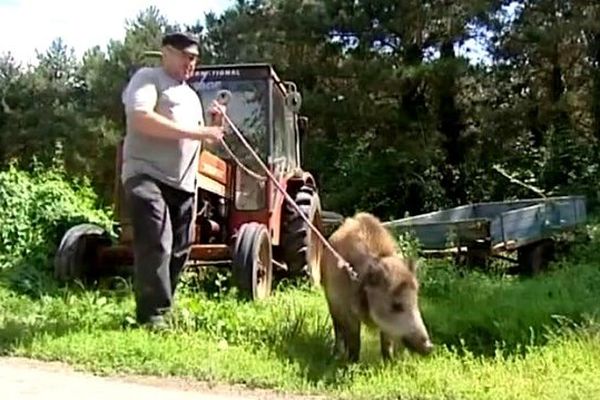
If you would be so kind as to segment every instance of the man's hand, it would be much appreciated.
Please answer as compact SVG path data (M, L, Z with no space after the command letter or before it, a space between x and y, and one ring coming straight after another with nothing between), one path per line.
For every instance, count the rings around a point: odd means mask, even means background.
M207 127L200 127L197 134L197 139L211 143L219 142L223 137L224 133L222 127L218 126L211 126Z
M209 110L209 112L211 116L211 125L214 126L222 126L223 124L223 116L226 112L226 106L222 105L216 101L213 101Z

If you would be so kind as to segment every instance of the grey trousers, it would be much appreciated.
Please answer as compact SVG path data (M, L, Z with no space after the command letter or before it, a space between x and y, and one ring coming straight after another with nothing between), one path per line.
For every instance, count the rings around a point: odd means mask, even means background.
M187 260L192 240L193 224L196 207L194 194L173 188L148 176L143 175L128 179L123 185L130 218L132 222L134 239L133 245L134 261L134 289L136 304L136 317L139 323L146 323L154 317L162 315L171 309L175 292L180 274Z

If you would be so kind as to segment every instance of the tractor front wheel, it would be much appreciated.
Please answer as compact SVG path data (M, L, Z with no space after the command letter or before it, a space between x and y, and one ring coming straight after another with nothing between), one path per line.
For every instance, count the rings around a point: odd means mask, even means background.
M272 264L272 247L269 232L266 226L262 224L252 222L241 225L237 235L232 262L233 276L237 286L243 296L252 300L258 300L266 298L271 294L273 277Z
M283 259L292 275L301 273L307 275L313 285L320 286L320 262L323 251L323 245L316 234L314 234L308 225L290 204L285 202L283 227L282 236L282 247ZM302 212L315 227L322 232L322 222L320 198L311 186L302 186L295 197L295 201Z
M107 232L102 228L94 224L84 223L72 227L65 233L60 243L54 258L54 274L55 278L62 282L77 280L85 281L98 273L96 264L98 252L101 247L111 245L111 241Z

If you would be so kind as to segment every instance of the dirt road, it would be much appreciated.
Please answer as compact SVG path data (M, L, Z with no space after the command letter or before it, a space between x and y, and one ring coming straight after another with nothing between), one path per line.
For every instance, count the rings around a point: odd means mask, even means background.
M150 399L173 400L221 400L228 399L251 400L257 399L280 400L302 400L323 398L290 396L267 391L258 391L230 386L211 387L206 384L190 380L170 378L160 378L133 376L101 377L76 371L65 364L53 362L43 362L20 358L0 358L0 386L3 400L82 400L117 400Z

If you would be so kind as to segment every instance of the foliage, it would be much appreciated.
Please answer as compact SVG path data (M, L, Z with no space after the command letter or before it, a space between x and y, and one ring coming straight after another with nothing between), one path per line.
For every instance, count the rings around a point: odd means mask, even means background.
M75 224L85 222L93 222L105 228L108 232L112 232L112 221L110 211L100 209L96 193L87 180L70 180L66 178L64 170L59 166L49 169L34 168L31 172L20 170L11 165L6 171L0 172L0 254L0 276L10 281L14 287L29 293L36 293L45 287L52 286L52 279L49 275L51 258L66 230Z
M303 113L311 118L311 133L306 143L304 166L318 177L325 207L346 214L365 208L385 219L472 202L532 196L522 187L510 184L492 168L498 164L516 177L542 189L547 194L586 194L592 208L597 202L600 105L600 33L596 23L600 5L588 0L526 2L481 0L406 2L240 0L220 16L207 14L205 23L187 27L203 36L203 63L272 62L282 77L297 82L305 100ZM162 16L159 10L151 6L126 23L125 39L89 49L81 60L75 59L67 44L58 38L39 58L38 65L23 69L7 54L0 61L0 166L15 161L26 167L34 157L46 166L52 159L51 147L58 141L63 143L67 173L76 176L87 176L104 201L110 203L115 176L114 162L117 146L124 130L120 95L132 70L149 62L142 52L157 49L163 32L180 28Z

